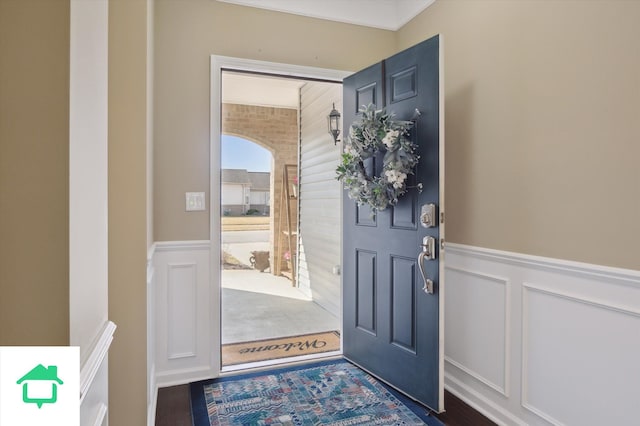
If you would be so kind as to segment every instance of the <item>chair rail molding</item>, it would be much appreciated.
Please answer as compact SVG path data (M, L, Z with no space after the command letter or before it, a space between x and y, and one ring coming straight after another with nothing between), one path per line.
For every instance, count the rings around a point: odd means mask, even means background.
M640 271L541 257L457 244L446 243L446 285L445 388L498 424L505 425L631 424L636 421L637 390L635 381L628 378L640 376L640 339L629 339L640 327ZM608 410L584 412L586 406L603 406ZM591 389L608 389L607 394L595 393ZM604 365L608 367L593 370L592 365Z
M210 250L210 240L193 240L191 241L162 241L154 243L154 255L159 252L176 251L205 250Z
M155 257L156 244L154 243L149 247L147 257L147 372L147 426L154 426L155 422L158 388L156 374L156 311L156 295L155 276L154 255Z
M108 410L106 405L102 403L99 407L95 420L93 424L95 426L104 426L107 415Z
M80 403L82 403L88 392L109 350L113 337L115 331L117 327L112 321L108 321L104 326L97 341L93 346L87 360L82 367L80 373Z
M636 270L620 268L591 264L568 260L551 258L485 248L447 242L445 246L447 253L459 254L473 257L481 259L493 260L499 262L516 266L525 266L531 269L535 269L560 272L604 279L615 282L640 288L640 271Z

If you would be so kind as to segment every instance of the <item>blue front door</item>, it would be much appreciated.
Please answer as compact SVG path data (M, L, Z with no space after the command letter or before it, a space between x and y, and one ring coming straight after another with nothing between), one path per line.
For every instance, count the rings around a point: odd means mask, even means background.
M394 206L373 214L367 206L359 206L344 194L343 226L343 325L345 357L419 402L437 411L443 411L443 280L440 248L444 240L443 147L441 70L440 65L441 39L437 36L344 79L344 123L345 137L361 106L371 103L394 114L396 120L416 120L410 136L419 147L420 161L409 185L414 187ZM380 173L383 159L381 155L365 162L366 169ZM425 237L432 237L431 254L421 256ZM422 213L433 213L432 223L421 223ZM423 184L422 192L415 188L417 182Z

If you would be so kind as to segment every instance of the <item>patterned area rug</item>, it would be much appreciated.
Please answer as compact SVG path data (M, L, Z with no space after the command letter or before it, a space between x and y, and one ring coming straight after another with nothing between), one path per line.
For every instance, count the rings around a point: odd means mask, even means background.
M423 425L444 426L441 422L429 414L427 409L416 404L388 388L363 371L343 360L326 362L286 369L192 383L190 387L194 426L261 425L330 425L334 426L371 425Z

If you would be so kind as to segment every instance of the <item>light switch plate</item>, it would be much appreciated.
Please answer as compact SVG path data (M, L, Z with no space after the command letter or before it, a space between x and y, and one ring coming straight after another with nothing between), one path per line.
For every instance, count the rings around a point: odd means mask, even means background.
M205 192L186 192L186 211L206 211L205 202Z

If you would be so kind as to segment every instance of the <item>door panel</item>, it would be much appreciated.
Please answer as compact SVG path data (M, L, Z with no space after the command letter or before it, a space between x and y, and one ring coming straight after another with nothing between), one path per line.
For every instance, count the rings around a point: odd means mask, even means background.
M378 105L384 105L384 95L385 91L383 85L384 84L382 63L378 63L358 72L344 80L343 85L343 100L345 129L349 130L346 123L351 123L355 118L358 112L361 107L369 104ZM356 206L353 202L343 211L349 218L354 219L357 226L377 226L376 218L367 206ZM365 167L369 175L375 170L378 162L375 157L365 162ZM344 95L348 93L351 95L344 97ZM347 134L343 133L346 139Z
M356 119L359 108L371 102L380 108L385 106L399 120L417 119L410 135L419 147L420 161L416 169L416 176L410 178L408 185L414 187L394 206L374 215L368 207L359 207L345 195L343 221L343 288L344 353L347 358L422 403L438 411L442 410L442 350L440 346L441 314L440 252L436 252L436 260L424 260L426 276L434 282L434 295L423 292L423 282L417 259L424 236L433 236L437 242L442 238L440 226L425 228L419 224L421 206L428 203L441 204L443 199L439 177L441 164L440 94L440 40L437 36L344 79L344 126L347 134L350 124ZM366 167L380 173L383 153L367 162ZM421 192L415 188L417 181L424 185Z
M412 354L416 354L416 329L415 325L416 305L416 265L413 258L392 257L391 306L392 311L391 320L391 343L411 352Z
M376 265L376 254L362 250L357 250L357 263L355 311L356 313L356 326L360 329L375 335L376 333L376 308L375 304L376 296L376 279L375 275Z
M390 103L394 103L417 96L417 88L416 84L417 76L417 67L412 66L405 69L403 69L389 76L390 98Z

